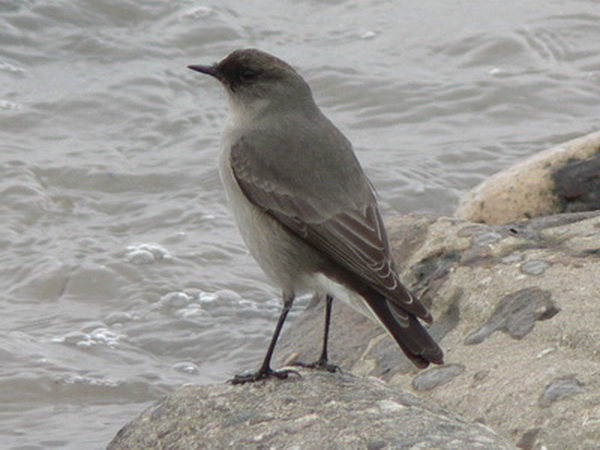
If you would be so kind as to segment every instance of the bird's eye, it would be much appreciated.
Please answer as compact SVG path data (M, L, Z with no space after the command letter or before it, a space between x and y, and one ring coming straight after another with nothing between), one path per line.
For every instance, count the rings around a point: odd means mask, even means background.
M258 71L247 68L240 70L239 76L240 80L245 81L249 81L253 79L257 76L259 72Z

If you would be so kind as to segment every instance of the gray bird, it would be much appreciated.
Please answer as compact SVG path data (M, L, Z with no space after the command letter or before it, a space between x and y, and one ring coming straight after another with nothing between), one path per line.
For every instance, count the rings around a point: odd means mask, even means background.
M378 208L375 190L359 163L348 140L319 109L305 80L288 63L255 48L235 51L215 65L192 65L188 68L213 76L224 86L229 98L230 117L222 136L220 173L233 214L243 238L251 253L266 274L283 292L283 308L263 363L257 372L234 377L231 382L235 384L251 382L269 377L286 378L292 371L271 369L271 358L281 329L297 292L324 293L326 300L326 315L322 354L318 361L305 366L322 368L332 371L337 368L328 362L327 347L332 298L341 299L383 327L418 368L426 368L430 363L443 364L443 352L418 320L432 323L430 312L402 284L391 256L390 246Z

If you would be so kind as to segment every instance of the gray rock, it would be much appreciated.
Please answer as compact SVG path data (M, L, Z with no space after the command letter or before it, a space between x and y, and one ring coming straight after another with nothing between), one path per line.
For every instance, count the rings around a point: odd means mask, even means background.
M454 218L411 215L400 217L387 224L398 264L405 269L402 278L431 308L435 321L430 331L445 351L447 365L419 372L408 361L394 343L379 327L339 302L334 302L329 354L332 362L357 375L379 377L394 385L410 389L474 421L484 423L523 448L597 448L600 440L600 271L600 211L543 217L524 222L493 226L465 222ZM283 363L294 359L312 361L319 354L323 322L323 302L314 300L309 307L286 331L279 345L279 359Z
M363 378L344 373L333 374L316 371L302 370L301 377L294 377L287 380L271 380L250 385L184 386L164 400L149 408L119 432L108 446L108 450L135 449L263 448L268 449L365 449L428 448L451 449L513 449L513 445L483 425L463 419L401 389L389 387L385 382L372 378Z

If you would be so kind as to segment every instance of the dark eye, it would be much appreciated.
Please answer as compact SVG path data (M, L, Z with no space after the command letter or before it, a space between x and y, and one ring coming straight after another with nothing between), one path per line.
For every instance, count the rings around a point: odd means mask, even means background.
M240 71L239 76L239 77L241 81L249 81L255 78L256 78L259 73L258 71L249 68L245 68Z

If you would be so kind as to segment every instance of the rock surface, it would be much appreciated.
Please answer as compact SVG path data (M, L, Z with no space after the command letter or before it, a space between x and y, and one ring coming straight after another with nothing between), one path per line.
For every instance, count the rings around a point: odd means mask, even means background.
M185 386L166 399L151 407L122 429L108 446L108 450L127 449L191 449L210 448L319 449L374 449L418 448L461 449L513 449L513 445L498 436L485 426L465 420L407 392L391 388L381 381L373 378L363 378L341 373L334 374L302 370L302 376L283 380L270 380L252 385Z
M600 132L596 132L539 153L524 161L491 177L465 195L461 200L455 212L456 216L470 221L491 224L497 224L520 220L524 220L544 215L573 212L591 211L600 209Z
M393 385L409 388L470 419L484 423L525 449L598 448L600 434L600 212L551 216L514 224L491 226L466 222L454 218L413 215L403 216L387 224L398 264L407 270L402 277L430 307L436 322L429 330L446 352L446 365L418 372L380 328L339 302L334 302L329 358L344 369L360 375L380 377ZM289 327L279 346L279 360L314 360L319 353L323 319L323 302L315 302Z

